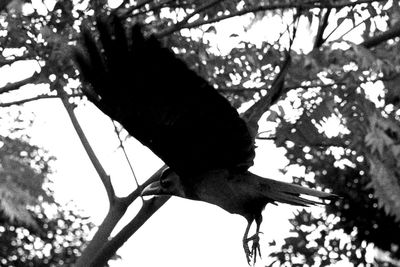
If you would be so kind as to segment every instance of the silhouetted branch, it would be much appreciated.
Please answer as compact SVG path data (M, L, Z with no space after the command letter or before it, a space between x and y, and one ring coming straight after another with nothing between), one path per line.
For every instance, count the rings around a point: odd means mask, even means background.
M283 90L284 86L284 80L290 64L291 58L288 51L286 58L281 67L280 73L276 77L272 84L271 88L268 90L267 95L264 96L259 100L244 113L242 114L242 118L247 122L254 135L257 133L256 129L258 129L257 125L259 120L263 113L267 110L277 101Z
M137 198L139 197L141 193L141 189L145 187L151 183L159 179L163 172L167 167L168 166L164 165L158 170L147 180L138 188L126 197L123 198L123 202L124 201L129 205Z
M32 56L28 54L25 54L25 55L17 57L13 57L12 59L0 59L0 67L7 65L9 65L17 61L25 60L30 58Z
M161 37L169 35L184 28L186 28L185 26L190 19L194 16L212 7L225 0L214 0L207 3L206 3L201 6L188 15L181 21L166 29L156 34L157 37Z
M147 4L151 3L154 0L145 0L135 5L134 5L128 8L121 14L121 18L125 18L132 12L141 8ZM128 0L124 0L116 10L123 8L124 5L130 1Z
M105 254L112 256L125 241L130 238L130 236L146 222L149 217L170 198L165 199L162 203L156 202L152 205L146 201L139 212L130 223L123 228L116 236L119 238L109 240L111 233L119 221L125 213L130 204L141 195L141 189L137 187L129 196L122 198L115 198L115 200L110 206L109 211L92 240L88 245L81 256L76 263L76 267L99 266L103 266L109 258L105 258ZM151 183L159 179L166 166L164 165L150 177L147 181L142 184L142 187L145 187ZM121 231L126 235L124 241L121 237Z
M327 26L328 26L329 18L332 8L331 10L330 8L326 10L325 14L322 15L322 12L325 10L320 9L321 14L321 20L319 24L318 30L316 35L314 43L313 48L316 49L320 48L324 42L325 42L326 38L323 38L323 35Z
M333 147L341 147L346 148L349 147L342 142L343 141L337 140L323 140L319 142L313 141L312 142L311 138L306 138L303 134L302 137L307 145L307 146L314 147L323 148L335 146ZM277 140L277 137L273 136L263 137L258 135L256 138L256 139L261 140L270 140L274 141ZM295 128L295 127L296 126L292 127Z
M125 18L129 16L130 15L135 16L148 13L154 11L160 10L164 8L171 7L173 6L167 4L177 1L175 0L167 0L163 2L162 2L157 5L150 5L150 9L149 7L148 9L139 11L133 14L130 13L132 13L136 10L138 10L137 6L133 6L127 9L120 15L122 17L120 18Z
M296 89L305 89L316 88L320 87L321 88L325 88L335 86L344 85L345 83L338 82L323 84L320 83L321 82L319 79L319 83L311 84L312 85L306 85L286 86L284 89L285 92ZM222 88L216 90L222 93L236 93L238 94L248 92L259 92L263 90L268 90L268 86L261 86L263 87L251 88L238 87ZM370 82L378 81L383 79L377 79L373 81ZM361 80L360 83L362 83Z
M396 37L400 36L400 23L397 23L390 29L386 31L368 39L361 43L360 45L365 47L367 48L371 48L378 45L383 42Z
M290 53L296 34L299 20L301 13L299 12L295 14L293 21L296 24L293 28L291 36L289 38L289 46L287 51L279 73L275 78L272 84L270 89L268 90L267 95L263 96L254 104L243 114L242 113L242 118L247 122L249 130L254 137L257 136L258 130L258 122L261 117L273 104L277 102L280 97L285 93L284 86L285 78L290 66L291 61L291 57ZM288 33L290 27L288 24Z
M105 244L103 249L97 253L93 260L89 266L97 267L98 266L104 266L107 262L126 241L152 216L155 212L169 200L170 196L165 196L161 197L154 197L149 200L144 201L143 205L136 216L132 220L111 240Z
M67 112L75 130L76 131L85 150L89 157L105 188L110 204L112 204L115 200L115 195L113 187L109 176L106 172L103 167L93 150L89 142L86 137L86 136L77 119L74 112L74 106L68 102L68 98L63 90L58 88L57 92Z
M106 216L103 221L98 228L92 240L88 243L86 248L84 249L82 254L79 258L75 264L75 267L83 267L92 266L90 263L92 262L94 255L101 251L104 246L108 241L111 234L117 224L126 212L127 206L123 202L118 199L116 199L110 207Z
M140 189L141 188L137 179L135 172L128 156L124 146L123 142L121 138L115 121L113 119L112 121L114 128L116 134L120 144L120 148L122 149L124 156L127 162L132 174L135 181L138 189ZM143 201L143 198L142 199Z
M260 6L245 8L239 11L230 14L224 15L210 19L206 20L199 20L191 23L181 24L178 26L176 24L165 30L155 34L158 37L163 37L181 29L188 29L197 27L208 24L214 23L231 18L245 15L251 13L255 13L273 10L300 9L308 8L306 9L319 8L340 9L344 7L352 7L361 4L367 3L380 2L385 0L363 0L352 2L338 3L332 3L328 1L321 1L317 0L315 1L311 1L307 3L289 3Z
M35 72L31 77L27 78L17 82L11 83L6 84L6 85L0 88L0 94L9 92L15 90L16 90L23 86L27 84L33 83L38 80L39 76L40 78L40 73Z
M4 103L0 103L0 107L7 107L15 105L21 105L26 103L31 102L38 100L45 99L59 98L59 96L57 95L53 95L43 94L35 97L29 98L24 99L10 102ZM80 93L76 94L72 94L66 96L68 97L81 97L84 95Z

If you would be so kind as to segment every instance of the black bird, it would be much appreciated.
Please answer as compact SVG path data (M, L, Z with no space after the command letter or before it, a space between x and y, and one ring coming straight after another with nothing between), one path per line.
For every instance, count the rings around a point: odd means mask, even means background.
M131 135L148 147L169 166L157 182L151 184L143 190L142 195L173 195L215 204L229 212L242 215L248 222L243 239L243 245L248 262L259 253L258 235L262 217L261 213L266 204L278 202L301 206L307 206L321 203L317 201L303 198L299 195L306 195L326 199L334 199L335 195L295 185L260 177L247 170L253 163L254 153L254 139L244 121L226 99L222 96L206 81L191 70L168 49L163 47L155 37L144 37L138 24L134 25L127 34L121 20L114 16L97 19L97 26L101 47L96 46L96 40L87 29L83 29L83 51L76 49L75 60L85 83L84 92L92 102L113 119L121 123ZM254 220L257 226L256 234L252 237L248 236L249 228ZM247 244L253 240L251 252Z

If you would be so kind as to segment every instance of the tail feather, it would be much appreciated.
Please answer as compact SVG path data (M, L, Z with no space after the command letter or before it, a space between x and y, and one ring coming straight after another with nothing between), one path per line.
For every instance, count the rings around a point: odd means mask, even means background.
M273 200L274 201L298 206L302 206L306 207L314 205L322 205L325 203L318 201L316 201L308 199L301 197L298 195L294 195L289 193L281 192L276 192L276 193L268 195L268 198Z
M261 177L256 177L259 185L260 193L264 195L267 198L274 201L289 204L301 206L322 205L326 204L322 201L314 200L302 197L302 196L309 196L318 198L321 200L334 200L338 198L337 195L313 189L294 184L283 182Z

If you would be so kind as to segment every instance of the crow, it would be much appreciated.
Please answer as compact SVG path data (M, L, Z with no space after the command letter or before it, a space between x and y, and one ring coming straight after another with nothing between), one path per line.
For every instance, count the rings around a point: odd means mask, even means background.
M258 176L247 170L252 166L255 155L254 137L246 123L239 115L235 108L204 79L193 71L170 50L164 47L153 35L145 37L139 24L135 24L126 30L121 19L114 15L97 18L98 40L87 27L82 29L82 46L75 49L74 58L83 81L82 91L97 107L114 120L118 121L135 138L151 150L168 165L168 169L164 171L159 180L142 189L142 195L171 195L214 204L231 213L242 215L248 222L242 241L248 263L260 253L259 240L259 230L262 219L262 212L267 204L279 202L300 206L307 206L325 203L321 201L303 198L302 195L331 200L336 199L335 195L289 183L281 182ZM249 230L254 220L257 226L255 235L250 237ZM252 249L248 247L252 240Z

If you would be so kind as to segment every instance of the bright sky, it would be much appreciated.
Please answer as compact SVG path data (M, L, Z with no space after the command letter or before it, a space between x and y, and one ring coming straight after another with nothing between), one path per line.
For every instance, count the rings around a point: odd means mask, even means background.
M219 266L242 267L247 265L241 242L246 224L245 218L230 214L218 207L208 204L176 198L172 198L168 203L159 210L118 252L122 259L112 263L112 266L136 266L213 267ZM23 110L28 112L32 111L37 115L30 133L33 142L46 149L58 159L54 164L54 189L57 200L63 203L73 200L76 205L92 218L97 225L101 222L108 209L108 204L105 191L80 142L60 101L56 100L42 100L38 102L26 104ZM89 140L103 165L112 178L116 190L121 196L129 193L136 186L122 153L118 149L118 144L111 121L89 103L76 109L77 116ZM268 255L268 242L286 237L290 226L287 219L296 209L286 205L268 206L263 214L264 220L261 229L261 247L264 255ZM252 171L262 176L281 180L286 179L279 171L285 164L284 152L269 141L258 142L257 156ZM138 178L142 182L161 166L162 162L135 140L131 139L125 144ZM242 31L242 21L230 20L223 23L215 42L221 50L228 50L232 43L228 35ZM267 36L274 36L280 32L279 27L268 27L268 33L265 24L258 24L253 30L243 34L249 39L259 40ZM7 77L7 81L17 80L32 73L32 64L14 69L0 69L0 77ZM124 223L135 214L135 210L139 207L141 201L137 201L126 217ZM281 21L271 18L269 25L276 23L282 26ZM1 85L6 81L0 81ZM266 262L265 258L260 262Z
M245 219L237 215L232 215L215 206L199 202L173 198L143 226L119 252L124 260L116 262L112 266L213 266L247 266L242 247L241 240L246 224ZM55 164L56 171L54 175L55 191L58 200L67 201L72 198L76 204L90 214L96 223L100 223L107 210L106 194L79 141L60 102L56 100L45 100L40 103L25 105L28 109L35 110L36 118L32 133L32 141L49 149L51 153L57 157ZM91 105L77 109L80 121L97 154L112 178L117 191L120 195L124 195L134 188L134 182L125 161L117 149L118 144L113 131L113 126L108 119ZM264 233L262 247L266 255L266 242L285 236L289 228L286 218L294 209L282 204L279 208L269 205L264 213L264 222L261 229ZM278 170L284 163L283 151L276 149L270 142L260 142L253 171L261 175L276 178L283 178ZM162 163L150 152L136 141L128 141L128 153L139 179L144 182Z

